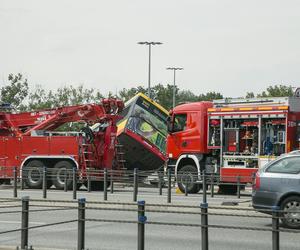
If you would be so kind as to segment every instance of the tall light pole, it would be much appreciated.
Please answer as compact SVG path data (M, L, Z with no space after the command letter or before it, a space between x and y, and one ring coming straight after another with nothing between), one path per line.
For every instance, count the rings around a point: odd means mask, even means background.
M149 56L148 73L148 97L152 98L151 97L151 92L150 88L151 80L151 46L154 45L160 45L163 43L159 42L151 42L145 41L147 42L138 42L138 44L143 45L147 45L149 49Z
M173 84L173 108L175 107L175 103L176 87L176 71L179 70L183 70L183 68L177 67L169 67L165 69L169 70L173 70L174 75Z

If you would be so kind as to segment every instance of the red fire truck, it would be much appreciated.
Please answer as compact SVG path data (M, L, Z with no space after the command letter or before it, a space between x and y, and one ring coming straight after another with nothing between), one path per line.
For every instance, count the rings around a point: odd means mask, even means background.
M168 129L169 133L167 141L168 167L174 170L179 189L184 192L186 187L188 192L195 193L201 189L201 173L204 169L208 174L213 173L220 176L220 181L229 185L219 185L220 190L226 193L236 192L237 178L243 184L251 182L252 176L258 169L269 161L282 154L299 148L300 136L300 97L289 97L246 99L232 99L218 100L211 102L199 102L180 105L171 110L168 122Z
M117 114L122 111L124 105L122 101L111 99L105 99L99 104L87 104L50 109L31 112L14 113L7 105L0 106L0 179L2 183L13 178L13 167L17 167L20 173L24 177L25 183L29 188L42 188L42 176L43 168L47 167L49 177L47 181L48 187L53 185L58 189L63 189L65 181L65 176L70 174L73 168L77 168L80 182L83 183L86 179L86 172L99 170L112 167L116 151L116 135L117 129L116 122L121 117ZM57 129L63 125L71 122L84 122L86 125L82 128L81 132L59 132ZM101 189L104 184L100 181L92 181L92 189ZM96 131L92 131L89 126L95 123L99 123L99 129ZM68 187L72 186L71 178L68 178Z

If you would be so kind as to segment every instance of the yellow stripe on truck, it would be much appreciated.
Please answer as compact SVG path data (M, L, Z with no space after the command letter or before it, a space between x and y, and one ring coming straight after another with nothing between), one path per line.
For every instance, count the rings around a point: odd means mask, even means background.
M234 109L232 108L221 108L221 111L234 111Z
M254 109L252 108L239 108L239 110L244 111L250 111Z
M281 110L288 110L288 106L279 106L278 109Z
M128 119L126 119L123 121L119 124L118 123L117 130L117 137L124 129Z
M258 107L258 110L273 110L273 108L271 107Z

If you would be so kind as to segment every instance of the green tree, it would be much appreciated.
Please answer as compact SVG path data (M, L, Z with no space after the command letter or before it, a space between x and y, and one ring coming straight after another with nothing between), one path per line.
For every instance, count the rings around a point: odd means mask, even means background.
M221 93L212 91L213 92L208 92L205 94L200 94L198 98L198 101L210 101L219 99L223 99L223 95Z
M173 85L166 84L168 85L166 87L161 84L159 84L153 87L153 99L161 105L166 109L168 110L173 107L172 106L173 87ZM179 90L176 86L176 92L177 94Z
M201 101L210 101L216 99L222 99L223 97L221 93L215 92L208 92L205 94L200 94L199 96L195 95L192 91L188 90L181 90L176 86L175 92L176 96L176 105L183 103ZM156 101L166 109L169 110L172 108L173 102L173 85L168 84L165 86L161 84L156 84L151 89L151 95L152 99ZM141 86L137 86L139 87L127 89L123 88L119 93L119 95L123 100L127 101L139 92L147 94L147 90Z
M293 92L292 86L282 85L273 85L275 86L271 86L267 87L266 91L264 91L260 94L256 95L259 97L280 97L293 96L294 93Z
M5 103L9 103L17 110L24 110L26 109L25 100L28 95L29 89L27 81L28 80L24 78L22 74L19 73L15 75L13 74L9 74L8 79L9 83L5 86L0 89L1 95L1 102Z
M147 90L143 87L141 86L137 86L139 87L135 87L128 89L124 88L121 90L120 90L118 94L121 99L122 97L122 100L126 102L127 101L137 94L138 93L140 92L146 94L147 92Z
M246 98L254 98L255 96L254 92L247 92L246 94Z
M53 102L52 104L53 98L52 90L47 92L41 85L37 85L33 91L29 93L28 102L28 110L36 110L40 109L53 108Z

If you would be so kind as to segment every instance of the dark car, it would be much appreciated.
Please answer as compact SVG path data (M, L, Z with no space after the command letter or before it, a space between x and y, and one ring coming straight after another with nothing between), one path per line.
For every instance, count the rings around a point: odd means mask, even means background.
M258 171L256 175L255 183L253 187L252 200L253 207L256 209L260 209L264 212L273 211L271 210L278 206L281 211L282 221L283 225L290 228L300 228L300 151L295 151L284 155L269 163Z

